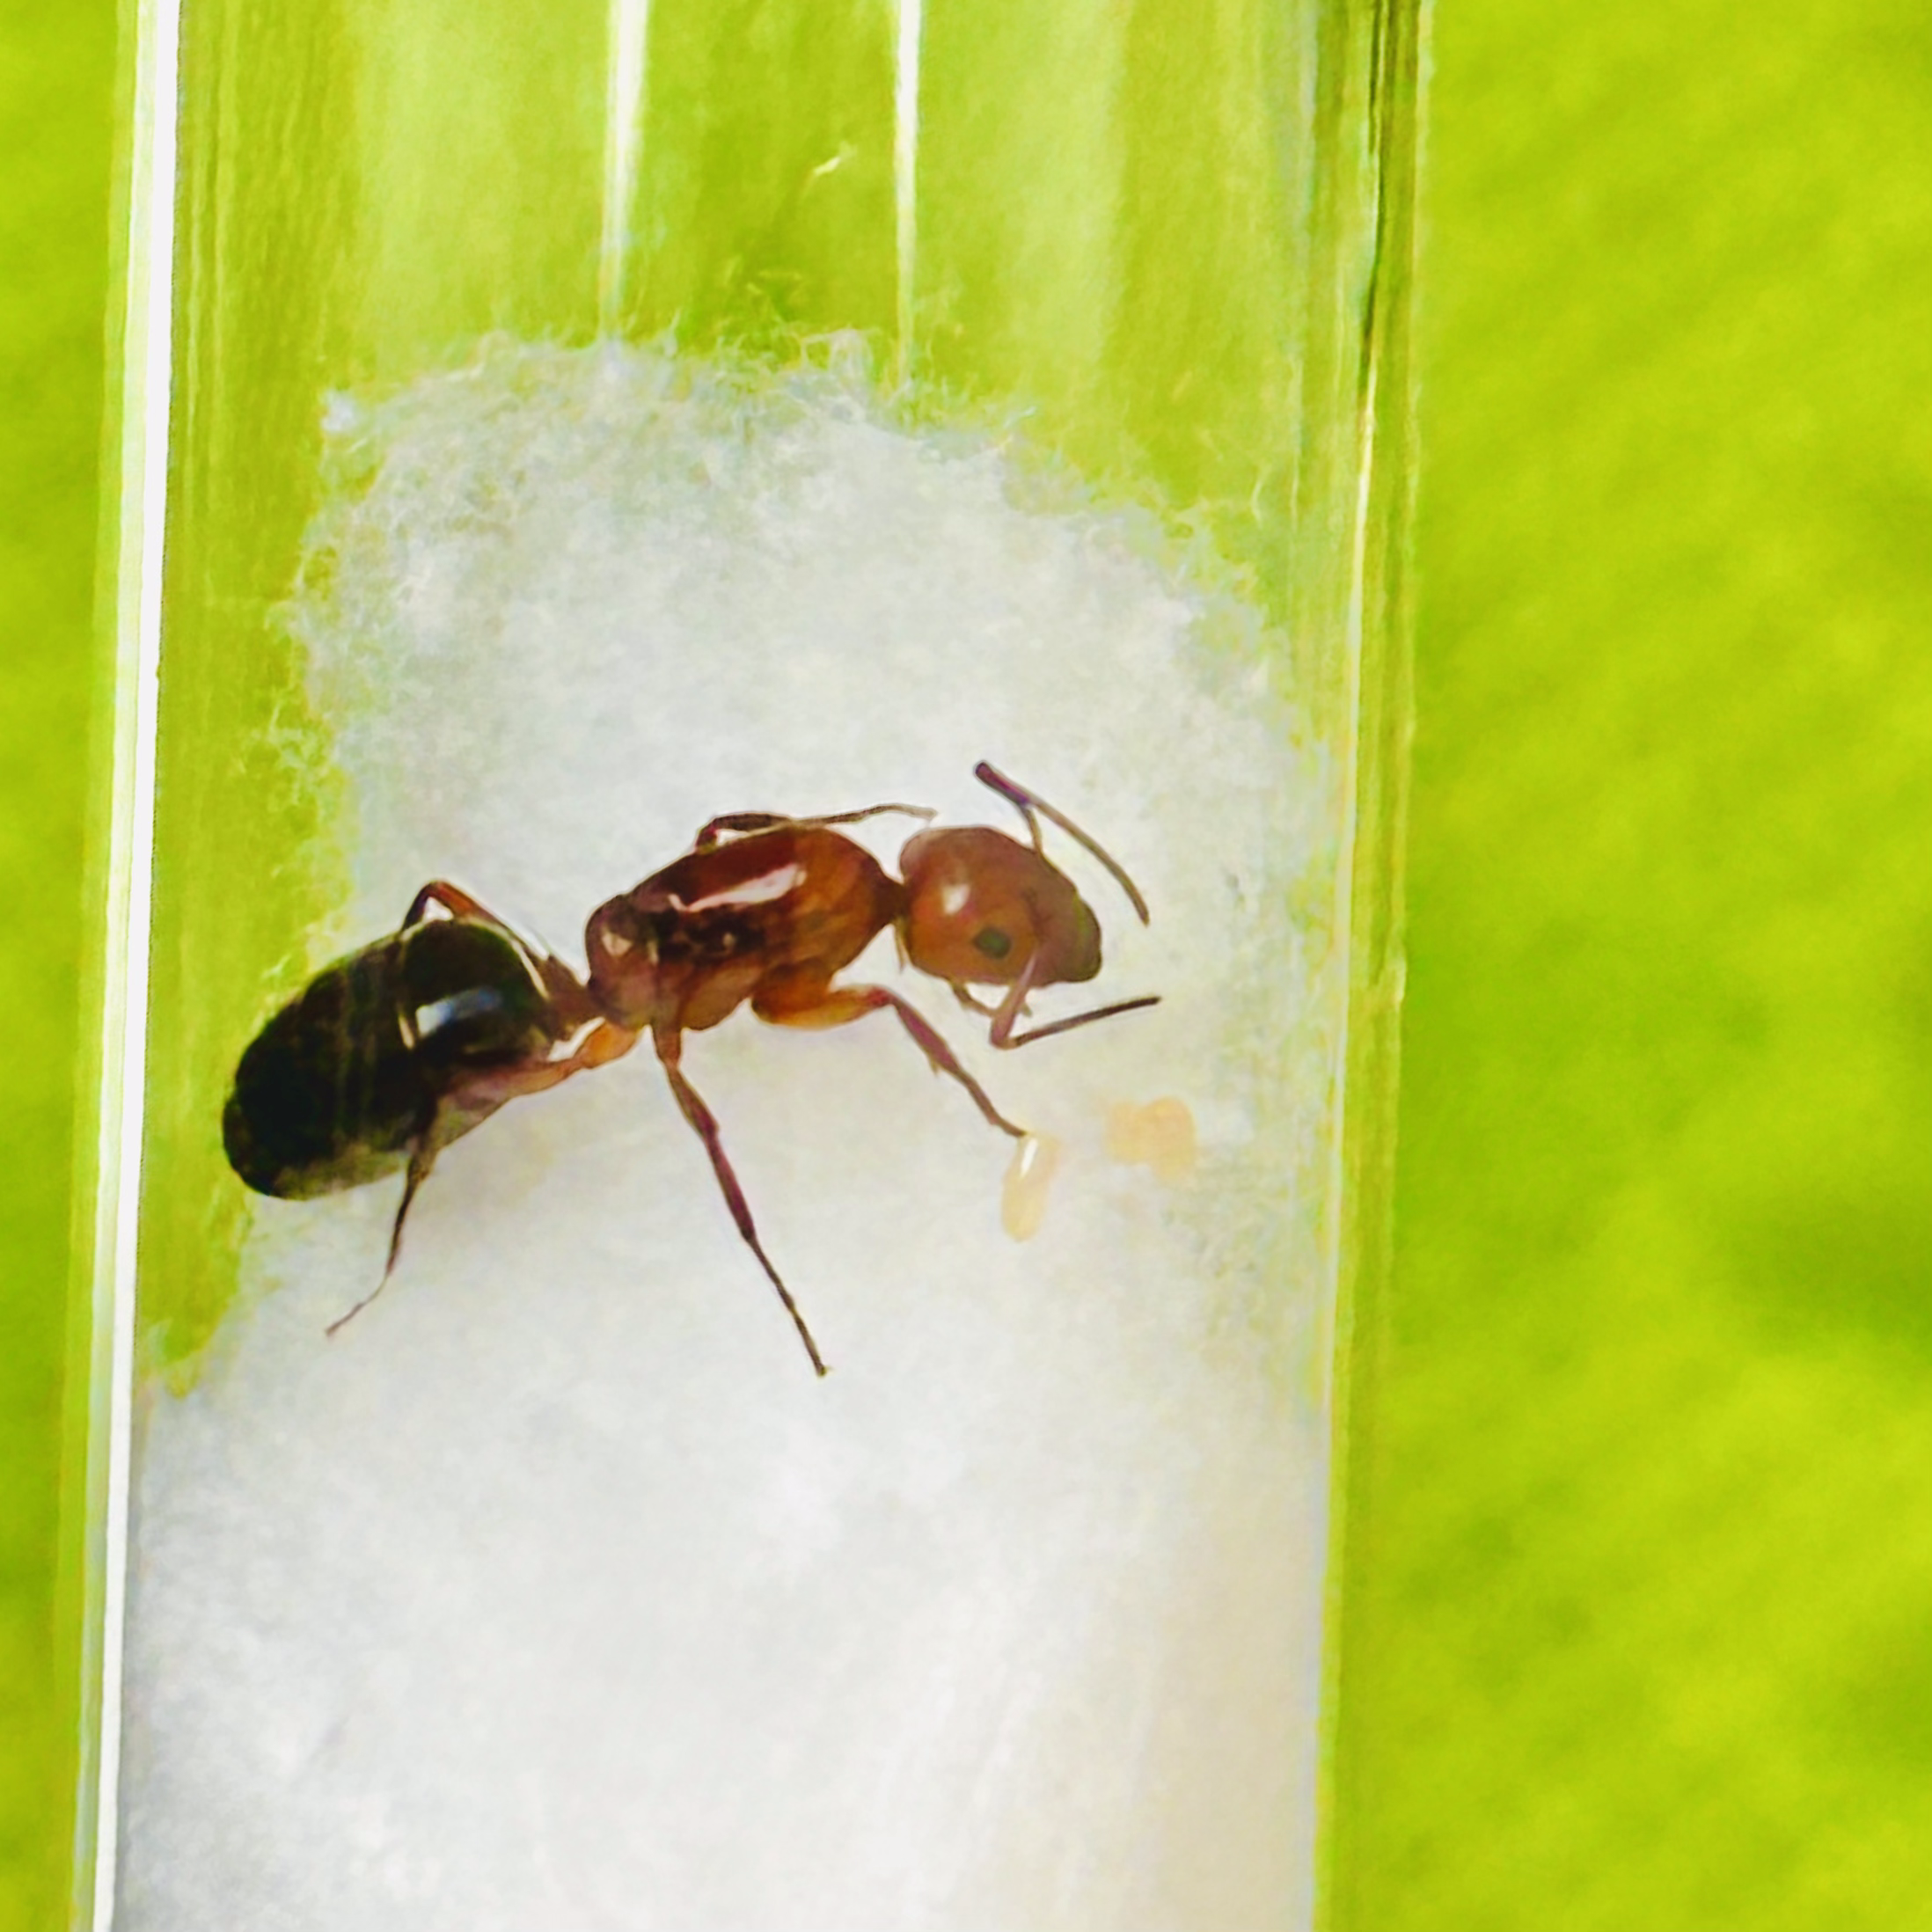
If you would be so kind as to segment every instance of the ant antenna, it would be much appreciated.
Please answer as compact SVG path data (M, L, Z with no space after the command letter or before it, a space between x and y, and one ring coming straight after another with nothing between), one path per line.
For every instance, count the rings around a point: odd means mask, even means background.
M1039 796L1009 779L984 760L976 765L973 776L1015 806L1026 820L1037 851L1043 856L1041 834L1034 815L1036 811L1072 837L1108 870L1123 891L1144 926L1151 922L1146 902L1128 874L1100 845L1066 816Z

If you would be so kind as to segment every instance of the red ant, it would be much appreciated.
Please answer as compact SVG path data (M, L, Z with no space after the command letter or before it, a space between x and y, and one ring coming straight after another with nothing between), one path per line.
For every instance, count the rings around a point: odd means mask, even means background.
M880 985L835 986L831 982L889 925L911 965L948 984L963 1006L989 1018L991 1043L1010 1049L1158 1002L1155 995L1116 1003L1021 1032L1015 1030L1034 990L1092 979L1101 968L1101 928L1072 883L1044 857L1042 818L1067 832L1109 869L1145 924L1146 904L1123 868L1066 816L983 761L974 775L1020 810L1031 836L1030 846L991 828L938 829L916 833L899 856L903 881L892 878L864 848L831 828L894 812L929 819L926 809L890 803L810 819L759 811L720 816L699 831L692 851L596 911L586 927L587 981L581 984L548 955L533 968L548 1006L538 1031L545 1043L576 1035L576 1045L560 1057L546 1044L516 1069L493 1068L489 1095L534 1090L623 1056L648 1032L683 1114L704 1145L735 1225L782 1299L817 1374L827 1371L800 1309L762 1245L714 1115L681 1070L683 1034L715 1027L747 1000L761 1020L792 1027L833 1028L889 1008L934 1069L962 1086L990 1123L1019 1139L1025 1131L1004 1116L937 1031L901 996ZM407 1207L438 1146L455 1137L432 1122L415 1131L391 1260ZM418 897L437 899L462 922L507 931L468 896L440 885ZM311 1193L368 1176L330 1173L299 1190ZM980 1001L972 986L1006 988L997 1006Z

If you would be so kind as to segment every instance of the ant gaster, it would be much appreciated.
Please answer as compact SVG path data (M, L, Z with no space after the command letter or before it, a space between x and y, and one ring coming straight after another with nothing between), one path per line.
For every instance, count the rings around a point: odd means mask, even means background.
M889 925L911 965L947 983L962 1005L990 1020L990 1043L1009 1049L1157 1002L1146 995L1019 1032L1030 992L1093 978L1101 964L1099 924L1073 886L1044 856L1042 818L1065 831L1109 869L1145 923L1147 906L1126 874L1089 836L1039 797L982 762L974 775L1019 809L1030 834L1030 845L989 828L928 829L907 841L896 880L861 846L832 828L891 812L930 818L926 809L889 803L812 819L759 811L720 816L699 831L692 851L596 910L586 927L587 981L578 983L559 962L522 948L519 961L543 987L524 1057L447 1083L428 1120L399 1137L399 1101L383 1118L391 1168L406 1158L410 1175L391 1243L392 1267L408 1206L436 1151L516 1093L537 1090L626 1053L648 1033L683 1115L702 1141L734 1221L779 1295L818 1375L827 1369L794 1299L763 1247L714 1115L682 1070L683 1034L717 1026L744 1003L771 1024L835 1028L889 1009L934 1069L958 1082L990 1123L1019 1139L1025 1131L1003 1116L933 1026L898 994L881 985L835 985L832 981ZM508 929L455 889L433 885L418 900L434 897L465 922L508 937ZM300 1193L353 1185L376 1173L340 1162L313 1165ZM331 969L310 989L410 940L405 932ZM256 1055L301 1003L274 1019L249 1052ZM980 1000L973 987L1004 989L996 1006ZM441 1122L445 1105L463 1116L451 1130ZM263 1185L233 1153L230 1156L250 1185ZM358 1139L353 1118L334 1139Z
M348 1189L406 1168L405 1189L392 1230L384 1281L394 1266L408 1208L439 1152L511 1099L555 1084L580 1068L577 1056L562 1051L569 1039L601 1019L584 989L565 964L532 946L458 888L435 881L418 892L397 932L331 964L268 1021L241 1056L223 1119L223 1146L234 1172L253 1190L279 1197L303 1198ZM332 1334L372 1295L330 1326Z

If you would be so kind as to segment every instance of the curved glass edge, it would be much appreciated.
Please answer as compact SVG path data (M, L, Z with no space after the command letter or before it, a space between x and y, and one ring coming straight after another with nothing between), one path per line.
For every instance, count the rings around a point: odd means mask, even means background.
M1418 457L1414 326L1430 0L1378 0L1363 18L1337 10L1330 89L1362 122L1358 175L1333 185L1334 198L1362 197L1351 206L1326 208L1323 237L1332 245L1365 228L1374 237L1354 355L1358 381L1356 561L1350 809L1353 816L1342 930L1350 946L1341 1133L1336 1143L1335 1324L1332 1349L1330 1523L1324 1599L1315 1923L1321 1932L1344 1932L1355 1924L1356 1820L1364 1804L1346 1725L1350 1614L1369 1554L1358 1536L1375 1456L1375 1413L1387 1336L1403 979L1403 859L1412 733L1413 516Z
M142 1158L161 594L172 385L179 0L121 0L110 282L122 296L107 318L94 685L99 708L91 724L84 1010L93 1015L80 1064L66 1386L62 1431L58 1653L74 1747L70 1927L104 1927L112 1911L113 1794L118 1766L116 1724L132 1406L135 1272Z

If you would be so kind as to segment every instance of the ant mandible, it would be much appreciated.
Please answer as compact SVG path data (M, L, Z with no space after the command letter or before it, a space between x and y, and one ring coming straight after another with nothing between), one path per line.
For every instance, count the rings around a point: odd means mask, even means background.
M703 1144L735 1226L777 1292L818 1375L828 1371L798 1305L763 1246L714 1115L682 1070L683 1034L717 1026L744 1003L768 1023L813 1028L842 1025L890 1009L934 1069L958 1082L992 1126L1022 1138L930 1023L889 988L831 983L889 925L911 965L948 984L963 1006L990 1019L990 1043L1007 1050L1158 1002L1155 995L1115 1003L1022 1032L1015 1029L1033 991L1094 978L1101 965L1100 925L1071 882L1045 858L1042 819L1071 835L1110 872L1145 924L1147 905L1124 870L1086 833L1043 800L982 762L974 775L1020 810L1030 845L987 827L926 830L907 841L894 880L862 846L832 828L893 812L929 819L926 809L889 803L810 819L759 811L720 816L700 830L691 852L596 910L586 926L587 980L520 941L468 895L440 883L423 889L401 933L333 967L266 1028L243 1060L230 1114L243 1107L244 1074L258 1096L298 1069L297 1041L313 1052L320 1029L297 1017L322 990L378 966L380 1008L334 1055L357 1067L380 1060L407 1096L347 1115L311 1158L286 1162L279 1177L244 1163L231 1134L231 1161L252 1187L294 1196L350 1186L386 1169L352 1157L378 1147L388 1171L406 1160L409 1173L389 1250L392 1269L408 1207L438 1150L516 1093L538 1090L626 1054L648 1033L681 1111ZM451 914L451 923L498 939L479 986L443 995L443 1010L512 1010L524 1023L521 1052L491 1032L480 1066L428 1065L420 1040L392 1066L365 1043L370 1025L385 1039L406 1001L388 984L423 941L422 911L432 900ZM1006 989L997 1006L978 999L973 986ZM342 1070L334 1066L307 1080L316 1094ZM499 981L531 990L509 1003Z

